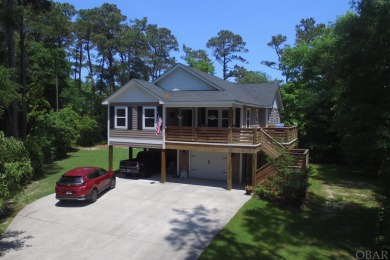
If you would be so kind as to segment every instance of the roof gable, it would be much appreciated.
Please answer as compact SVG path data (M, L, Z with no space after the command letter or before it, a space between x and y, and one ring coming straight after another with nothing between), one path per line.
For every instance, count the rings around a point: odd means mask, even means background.
M172 91L176 90L185 91L207 91L220 90L219 88L210 82L201 77L185 66L181 64L178 64L171 69L162 76L157 79L154 83L163 89L167 91Z
M108 104L108 102L112 103L117 102L138 102L142 101L143 102L158 102L159 98L155 95L149 92L141 85L136 81L138 80L131 80L123 86L117 91L103 101L103 104Z

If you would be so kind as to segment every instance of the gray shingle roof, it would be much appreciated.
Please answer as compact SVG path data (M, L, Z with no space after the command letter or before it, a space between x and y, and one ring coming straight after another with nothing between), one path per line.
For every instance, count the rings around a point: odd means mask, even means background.
M278 83L251 84L238 84L227 81L214 76L191 68L181 64L178 64L171 69L172 70L179 66L185 69L191 73L211 84L218 87L221 90L209 91L169 91L165 90L153 83L136 79L132 79L163 101L169 103L192 103L203 102L210 103L214 102L216 103L223 102L247 104L259 107L265 107L270 108L273 104L279 87Z

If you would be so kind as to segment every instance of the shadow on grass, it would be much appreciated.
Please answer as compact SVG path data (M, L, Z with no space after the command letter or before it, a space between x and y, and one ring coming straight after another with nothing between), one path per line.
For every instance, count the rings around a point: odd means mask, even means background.
M7 231L0 236L0 257L4 256L8 253L12 251L16 251L20 250L25 247L29 246L24 244L26 244L26 240L33 238L32 236L21 236L26 232L22 231Z
M378 212L378 208L368 206L363 203L358 203L348 200L348 195L343 199L339 200L331 199L309 191L304 204L301 209L286 209L259 199L253 198L245 205L219 234L201 256L200 259L289 259L293 258L312 259L322 259L326 258L341 259L347 259L354 258L357 250L370 250L372 239L375 233L375 218ZM343 186L346 192L357 187L376 190L369 182L366 186L354 183L354 175L340 173L331 170L329 179L326 172L318 171L313 178L320 179L330 185ZM363 180L358 177L356 179L358 183L363 181L367 176L362 176ZM333 173L340 176L331 176Z

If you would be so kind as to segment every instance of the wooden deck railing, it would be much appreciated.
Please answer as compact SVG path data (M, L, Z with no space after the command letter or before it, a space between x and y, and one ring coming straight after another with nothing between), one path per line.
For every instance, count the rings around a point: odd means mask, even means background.
M309 167L309 149L293 149L289 151L292 156L296 157L296 166L297 168L306 169Z
M281 143L288 143L298 138L298 126L288 126L284 127L269 127L263 128L265 132L266 132L276 140Z
M308 168L309 166L309 150L307 149L293 149L288 151L290 154L296 157L295 165L291 165L290 167L294 168L303 169L303 170ZM275 173L275 169L273 167L270 163L268 163L259 168L256 172L256 176L254 185L256 186L261 183L263 182L269 177Z
M270 163L268 163L264 165L256 171L255 185L253 186L256 186L266 180L267 178L275 173L275 169L273 167Z
M261 142L260 128L227 128L205 127L196 127L174 126L170 126L166 128L166 141L193 142L213 143L234 144L260 144Z

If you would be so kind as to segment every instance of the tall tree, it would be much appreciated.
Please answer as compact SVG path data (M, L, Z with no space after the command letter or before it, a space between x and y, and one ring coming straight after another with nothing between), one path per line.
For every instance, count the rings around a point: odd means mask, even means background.
M336 122L342 141L342 147L345 158L349 163L361 165L376 173L383 162L390 157L390 49L390 2L378 0L362 0L357 3L357 14L351 13L339 19L336 24L335 33L336 38L335 51L337 59L337 72L339 91Z
M207 43L206 46L212 50L213 55L218 63L222 64L223 74L223 78L225 80L231 76L229 69L233 68L228 66L231 62L235 61L246 62L246 61L243 57L238 55L240 53L247 53L248 49L245 48L246 44L243 40L241 36L230 31L226 30L221 30L216 37L210 38Z
M18 10L15 6L14 0L7 0L1 2L2 10L2 16L1 22L5 32L6 50L6 59L5 64L7 68L11 69L15 69L15 53L14 38L15 28L17 25ZM16 100L13 100L9 106L10 107L5 108L6 116L6 122L5 127L6 137L11 135L17 139L19 135L18 130L18 120L17 116L18 104ZM17 79L13 73L13 76L11 77L12 81L16 83Z
M118 73L115 58L118 53L118 37L120 37L126 18L117 7L116 5L104 3L101 7L93 8L91 17L94 27L93 42L95 43L98 51L100 72L99 75L99 86L101 92L112 93L116 90L116 80L115 78Z
M296 32L296 44L300 44L298 43L303 42L309 43L312 42L315 38L321 36L322 32L322 30L326 27L324 23L316 24L316 21L312 18L308 18L306 19L302 19L299 24L295 26Z
M290 46L286 44L287 38L286 36L279 34L271 37L271 41L267 43L268 46L274 49L277 56L277 62L273 61L269 61L265 60L261 61L261 64L265 65L273 69L279 70L285 78L285 82L289 82L290 78L288 67L282 62L283 53L285 48L289 47Z
M176 37L172 34L170 30L166 28L160 28L155 24L149 24L146 29L146 39L149 46L148 54L146 58L149 66L151 75L151 79L154 80L162 74L163 72L176 63L175 57L171 57L171 51L179 51L178 44Z
M254 71L249 71L245 68L241 66L235 66L235 71L233 75L235 78L236 83L243 84L254 84L265 83L270 81L270 76L265 73L266 72Z
M185 56L180 57L185 60L190 67L209 74L214 74L215 68L211 60L208 56L205 50L194 50L191 48L183 44L183 51L185 52Z
M147 25L147 19L146 17L140 20L139 19L131 20L129 25L125 25L122 31L118 40L120 62L120 66L118 80L121 86L123 85L131 79L136 78L148 80L149 76L149 73L147 65L145 61L145 57L147 56L148 46L145 33Z

